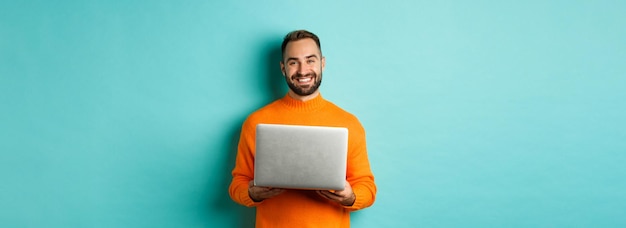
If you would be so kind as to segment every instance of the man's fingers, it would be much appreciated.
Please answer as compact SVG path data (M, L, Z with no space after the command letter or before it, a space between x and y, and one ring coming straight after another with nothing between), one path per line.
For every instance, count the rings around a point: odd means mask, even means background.
M267 192L274 195L282 193L284 190L285 189L283 189L273 188L275 189L271 189Z
M318 190L317 193L321 196L328 199L331 199L330 196L327 195L326 191L320 190Z
M341 200L341 196L336 194L329 191L327 191L321 190L317 193L324 197L328 199L336 201L340 201Z
M280 194L285 191L284 189L272 188L266 188L259 193L269 197L274 196Z

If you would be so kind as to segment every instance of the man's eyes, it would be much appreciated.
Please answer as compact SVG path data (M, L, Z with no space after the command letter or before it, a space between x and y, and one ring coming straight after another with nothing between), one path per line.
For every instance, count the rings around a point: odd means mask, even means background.
M287 62L288 65L292 66L298 64L298 61L291 61ZM314 59L310 59L305 61L307 62L305 63L310 64L314 64L316 61Z

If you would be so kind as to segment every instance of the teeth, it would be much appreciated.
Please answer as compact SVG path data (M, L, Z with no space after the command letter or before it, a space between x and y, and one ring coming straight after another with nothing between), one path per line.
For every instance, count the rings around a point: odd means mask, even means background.
M311 81L311 78L301 78L297 80L300 82L307 82Z

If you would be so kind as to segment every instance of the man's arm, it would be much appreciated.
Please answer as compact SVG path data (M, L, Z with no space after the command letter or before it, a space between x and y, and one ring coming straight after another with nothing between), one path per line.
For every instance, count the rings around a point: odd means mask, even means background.
M229 189L229 195L234 201L242 205L249 207L255 206L257 203L250 197L249 193L250 183L254 177L254 157L252 153L252 148L254 148L254 128L250 128L248 122L244 122L241 132L237 152L235 166L232 172L232 180Z
M370 206L374 203L377 190L374 180L374 176L371 170L367 152L365 131L359 123L359 127L353 128L351 140L349 147L347 174L347 180L355 197L354 203L350 206L344 205L347 209L357 210L365 208Z

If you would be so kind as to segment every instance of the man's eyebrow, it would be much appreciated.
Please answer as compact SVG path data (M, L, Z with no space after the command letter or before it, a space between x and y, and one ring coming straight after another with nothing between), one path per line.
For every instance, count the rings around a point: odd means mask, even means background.
M306 59L311 58L318 58L316 54L313 54L305 57Z
M286 59L286 62L293 60L296 61L300 59L296 57L290 57ZM315 54L311 54L313 55L306 56L305 59L314 58L320 58Z

